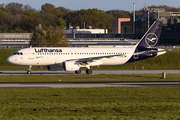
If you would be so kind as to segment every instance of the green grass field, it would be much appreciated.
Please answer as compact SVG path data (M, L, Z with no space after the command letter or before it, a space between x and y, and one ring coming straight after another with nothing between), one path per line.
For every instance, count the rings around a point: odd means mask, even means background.
M0 75L0 82L59 82L60 79L62 83L63 82L91 82L108 81L179 81L180 79L180 74L167 74L167 75L166 79L163 79L161 74L145 74L141 75L135 74L117 74L113 75L109 74L91 75L81 74L83 75Z
M148 120L152 119L163 120L170 120L168 119L179 120L180 118L180 87L130 87L132 88L125 87L113 88L65 88L57 89L47 88L43 88L35 89L37 88L17 89L0 89L0 119L5 120L25 120L23 119L32 120L89 120L93 119L104 120ZM108 75L103 74L99 75L8 75L0 75L0 82L58 82L60 78L64 82L71 82L112 81L175 81L179 81L180 75L168 74L166 79L162 79L160 74L150 75Z
M0 89L0 119L3 120L66 120L90 120L94 119L103 120L150 120L154 119L161 120L180 120L180 87L161 87L129 88L123 87L121 88L77 88L55 89Z

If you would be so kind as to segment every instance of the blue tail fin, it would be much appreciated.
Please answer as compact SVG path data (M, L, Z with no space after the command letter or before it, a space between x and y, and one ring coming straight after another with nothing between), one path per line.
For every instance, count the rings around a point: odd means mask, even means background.
M159 41L162 25L162 23L164 22L160 21L155 21L148 31L146 32L139 42L138 44L137 42L137 47L140 48L157 48L157 46Z
M148 31L147 31L141 39L136 45L136 48L133 55L132 56L127 62L127 63L136 61L141 60L148 58L150 58L156 56L157 56L158 52L158 48L157 48L160 36L162 26L163 22L161 21L155 21Z

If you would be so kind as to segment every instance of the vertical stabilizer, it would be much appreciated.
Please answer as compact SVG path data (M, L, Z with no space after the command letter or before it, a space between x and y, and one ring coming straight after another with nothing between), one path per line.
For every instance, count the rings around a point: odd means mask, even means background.
M155 21L151 27L149 29L144 35L141 39L136 45L135 48L136 46L134 53L130 59L129 59L127 63L132 62L139 61L137 60L142 60L148 58L154 57L158 55L158 48L157 48L160 36L162 26L163 22L161 21Z
M149 29L144 35L139 42L138 44L137 42L137 47L140 48L157 48L157 46L159 41L162 25L163 22L161 21L155 21L151 27Z

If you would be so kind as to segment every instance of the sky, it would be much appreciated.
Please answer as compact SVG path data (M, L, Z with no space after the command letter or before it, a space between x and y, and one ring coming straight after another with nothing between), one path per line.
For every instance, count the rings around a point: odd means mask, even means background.
M158 5L166 5L172 7L180 7L180 0L13 0L15 1L9 0L1 0L0 4L6 4L12 2L21 3L24 5L29 5L37 10L41 10L41 6L46 3L48 3L52 4L56 7L60 7L58 6L64 7L71 10L89 9L96 8L100 10L108 11L109 10L117 10L133 11L133 3L135 3L135 9L137 10L141 10L144 6L145 3L147 5L145 6Z

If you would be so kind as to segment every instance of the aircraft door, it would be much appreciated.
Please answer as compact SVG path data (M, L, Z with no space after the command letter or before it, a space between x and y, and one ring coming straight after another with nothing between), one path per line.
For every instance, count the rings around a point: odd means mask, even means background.
M30 48L28 52L29 52L29 59L34 59L34 49L32 48Z

